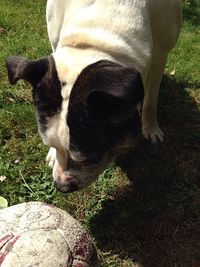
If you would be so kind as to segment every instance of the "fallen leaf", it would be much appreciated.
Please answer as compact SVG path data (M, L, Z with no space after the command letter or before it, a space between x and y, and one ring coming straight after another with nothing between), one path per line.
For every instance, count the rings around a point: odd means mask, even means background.
M0 27L0 34L7 32L6 31L6 29L2 27Z
M1 175L0 178L0 182L3 182L7 177L5 175Z
M175 75L176 71L177 70L173 70L170 72L170 75L173 75L171 76Z

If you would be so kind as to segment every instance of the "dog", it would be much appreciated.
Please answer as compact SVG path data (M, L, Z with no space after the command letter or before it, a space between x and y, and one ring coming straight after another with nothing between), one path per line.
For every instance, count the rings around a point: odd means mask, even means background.
M37 60L32 60L17 56L11 56L6 61L10 84L15 84L20 78L28 81L32 86L33 101L36 109L39 132L44 143L51 147L47 156L47 161L53 168L53 176L58 190L68 193L86 187L106 168L108 164L129 147L133 141L133 127L138 104L143 101L141 118L142 132L145 139L151 139L153 143L163 140L163 134L157 122L157 104L160 84L165 67L168 53L175 45L179 36L181 21L181 0L56 0L48 0L46 9L47 29L53 52L50 56L44 57Z

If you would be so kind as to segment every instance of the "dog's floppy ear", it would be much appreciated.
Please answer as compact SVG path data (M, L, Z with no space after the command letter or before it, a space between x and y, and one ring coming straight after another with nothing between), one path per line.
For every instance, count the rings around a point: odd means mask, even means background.
M34 86L38 83L39 83L42 78L45 74L48 69L49 63L48 58L43 58L36 60L31 60L23 57L17 56L12 56L6 59L6 65L8 73L8 77L11 84L14 84L20 79L26 80Z
M87 99L87 108L89 113L97 118L97 119L108 120L115 123L122 123L132 116L136 105L142 100L144 96L144 92L142 80L140 74L136 68L129 68L121 66L115 63L110 62L110 64L107 62L104 66L101 61L99 70L95 74L93 78L90 86L93 88L90 92Z

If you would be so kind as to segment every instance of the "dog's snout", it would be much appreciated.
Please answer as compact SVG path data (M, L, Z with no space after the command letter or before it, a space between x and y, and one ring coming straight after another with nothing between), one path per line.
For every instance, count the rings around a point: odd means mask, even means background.
M57 190L58 190L64 193L68 193L78 190L78 184L76 180L72 178L68 179L64 179L66 180L64 182L59 179L56 181L56 186Z

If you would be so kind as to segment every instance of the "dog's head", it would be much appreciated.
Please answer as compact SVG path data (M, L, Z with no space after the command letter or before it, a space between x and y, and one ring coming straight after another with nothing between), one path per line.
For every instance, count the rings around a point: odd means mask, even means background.
M10 84L15 84L19 79L23 79L29 82L33 86L32 92L34 103L37 113L37 118L39 130L44 143L56 149L56 157L53 170L53 174L57 187L60 191L67 192L73 191L84 187L91 183L98 174L112 161L120 154L132 144L134 133L134 121L137 116L136 105L143 99L143 87L141 77L138 71L134 68L127 68L113 62L106 60L102 60L85 67L74 80L73 85L69 89L67 74L64 80L60 80L53 55L39 60L31 60L20 57L9 57L6 62Z

